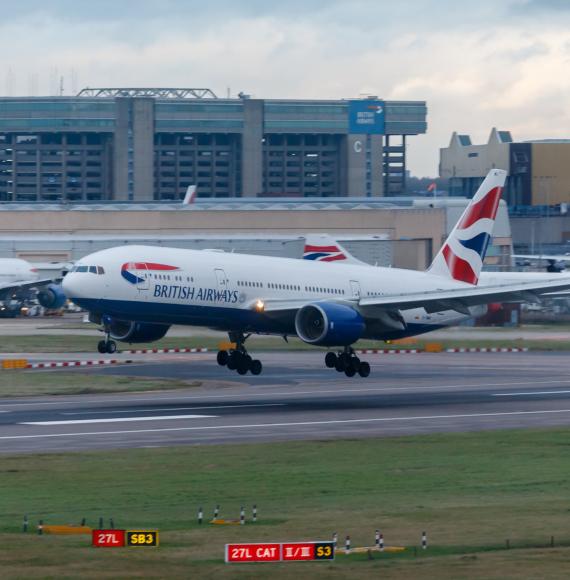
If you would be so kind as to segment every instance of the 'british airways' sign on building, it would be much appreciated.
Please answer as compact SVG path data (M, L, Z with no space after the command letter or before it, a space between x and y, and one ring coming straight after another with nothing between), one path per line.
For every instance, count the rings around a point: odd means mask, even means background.
M362 100L353 100L349 101L349 132L352 134L384 134L385 130L385 105L384 101L368 99Z

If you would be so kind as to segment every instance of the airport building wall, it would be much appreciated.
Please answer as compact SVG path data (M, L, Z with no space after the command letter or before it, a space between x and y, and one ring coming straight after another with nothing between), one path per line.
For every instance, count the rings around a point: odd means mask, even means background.
M48 202L115 201L131 202L172 201L182 198L188 185L197 184L199 196L213 198L271 196L308 197L395 195L404 192L406 172L406 138L426 132L427 107L424 101L384 101L376 99L334 100L267 100L246 98L218 99L209 91L165 89L89 89L74 97L0 98L0 202Z
M527 142L513 142L510 132L493 129L486 144L473 145L469 136L453 133L449 146L440 150L440 176L450 180L450 195L472 197L489 170L493 168L505 169L508 173L505 189L503 196L509 205L514 207L543 205L550 206L570 203L570 140L550 140Z
M466 200L406 200L407 207L397 207L397 200L384 203L367 202L362 200L351 203L316 201L312 203L285 203L266 200L262 203L229 202L225 203L200 203L184 207L179 204L113 205L101 204L97 209L91 206L11 204L0 206L0 256L24 258L34 262L73 261L93 251L126 243L185 244L177 247L220 248L225 250L287 256L290 249L287 244L300 244L307 233L327 233L341 240L347 240L364 261L374 264L415 269L425 269L457 221L466 204ZM496 269L507 268L510 262L511 235L506 206L502 202L487 263ZM373 249L380 242L388 249Z

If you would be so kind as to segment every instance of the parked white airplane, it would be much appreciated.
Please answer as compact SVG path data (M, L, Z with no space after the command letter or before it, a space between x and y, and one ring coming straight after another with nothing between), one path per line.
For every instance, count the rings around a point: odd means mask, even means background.
M217 362L241 373L260 374L262 364L248 355L244 344L251 333L297 336L310 345L343 349L326 353L325 364L349 376L370 374L370 366L356 357L351 345L362 338L384 340L416 335L485 313L486 304L503 301L524 301L545 293L570 289L570 278L554 277L548 280L481 286L476 285L493 226L506 173L501 170L491 170L427 272L353 264L324 263L320 260L303 260L157 247L137 246L116 247L91 254L76 264L64 279L63 290L69 298L91 313L91 320L102 323L107 337L98 344L99 352L115 352L117 340L131 343L152 341L164 337L172 324L203 326L228 332L235 349L218 353Z
M0 311L13 315L20 311L30 291L38 288L37 298L41 305L47 308L58 308L63 305L66 299L60 285L54 284L52 279L39 279L37 269L28 262L22 259L0 258Z

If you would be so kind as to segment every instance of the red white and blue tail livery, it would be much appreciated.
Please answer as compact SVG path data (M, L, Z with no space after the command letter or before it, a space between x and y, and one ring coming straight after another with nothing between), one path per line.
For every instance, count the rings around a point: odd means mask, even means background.
M308 260L324 262L334 262L348 264L362 264L364 263L355 258L336 240L327 234L307 234L305 237L305 243L303 255L303 260Z
M506 170L495 169L490 171L466 209L428 270L430 274L448 277L458 281L474 285L478 282L488 245L490 241L499 204L506 177Z

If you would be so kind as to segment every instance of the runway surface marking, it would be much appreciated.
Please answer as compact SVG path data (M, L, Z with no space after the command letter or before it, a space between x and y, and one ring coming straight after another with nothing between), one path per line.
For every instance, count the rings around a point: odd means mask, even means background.
M269 392L271 385L261 385L256 388L261 388L268 392L261 391L234 393L222 395L212 395L205 393L200 395L163 397L120 397L93 399L81 399L53 402L33 402L0 404L0 408L16 407L60 405L73 405L79 403L87 404L92 403L124 403L144 401L173 401L202 399L225 399L229 397L253 396L257 397L270 396L284 396L293 397L297 395L312 394L342 394L364 392L380 392L404 390L441 389L489 387L500 387L530 385L570 384L569 380L527 381L492 383L486 383L439 385L396 387L383 386L357 389L343 388L342 391L338 389L316 389L309 391L299 391L291 389L283 392ZM248 384L243 387L256 387ZM318 387L318 383L314 384Z
M504 393L495 393L491 396L498 397L512 397L516 396L539 395L550 395L565 394L569 394L570 390L560 390L556 391L542 391L526 392Z
M570 413L570 409L555 409L553 410L543 410L483 413L416 416L336 420L276 423L267 423L243 425L225 425L148 429L115 431L70 433L57 433L29 435L0 436L0 440L13 440L46 438L115 435L168 432L217 430L232 429L245 429L312 426L342 424L357 424L406 421L440 420L451 419L497 417L554 414ZM72 423L80 423L102 422L106 420L86 420ZM47 422L49 426L59 422ZM163 417L168 420L174 417ZM70 424L70 422L63 422L63 424ZM126 420L134 420L132 417ZM36 426L43 423L35 423Z
M71 420L45 421L17 423L20 425L43 426L68 425L93 424L100 423L127 422L170 420L193 419L215 418L218 416L212 415L171 415L167 416L139 417L106 418L97 419Z
M73 412L63 412L62 415L69 416L73 416L99 414L110 414L148 412L169 411L194 410L225 409L234 409L264 407L282 407L288 405L285 403L268 403L266 404L254 404L232 405L217 405L211 406L189 407L157 408L125 410L97 411Z

